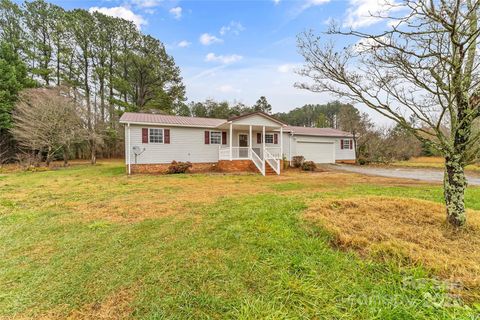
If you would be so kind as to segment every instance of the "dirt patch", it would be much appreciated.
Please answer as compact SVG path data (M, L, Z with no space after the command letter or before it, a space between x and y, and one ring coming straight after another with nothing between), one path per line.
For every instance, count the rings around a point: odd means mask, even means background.
M455 230L445 223L445 212L442 205L422 200L379 197L366 197L341 200L319 201L313 202L305 214L305 218L322 226L334 234L333 244L341 248L352 248L364 255L380 259L393 260L406 264L423 265L454 285L453 289L469 299L480 299L480 212L469 211L468 225L460 230Z

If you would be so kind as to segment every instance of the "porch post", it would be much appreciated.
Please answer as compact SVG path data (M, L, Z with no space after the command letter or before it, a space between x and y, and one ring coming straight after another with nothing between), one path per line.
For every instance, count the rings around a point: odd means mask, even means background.
M233 147L232 149L233 135L233 124L234 123L230 122L230 129L229 140L230 156L230 161L232 161L233 153L232 155Z
M280 129L280 160L283 159L283 125Z
M281 126L280 129L280 159L279 159L281 165L281 160L282 161L284 157L283 156L283 126ZM280 171L282 166L280 165L279 166L279 173Z
M251 152L253 151L252 138L253 140L252 135L252 125L249 125L249 150L248 152L250 160L252 157Z
M262 146L263 150L262 154L262 158L265 159L265 126L263 126L262 129Z

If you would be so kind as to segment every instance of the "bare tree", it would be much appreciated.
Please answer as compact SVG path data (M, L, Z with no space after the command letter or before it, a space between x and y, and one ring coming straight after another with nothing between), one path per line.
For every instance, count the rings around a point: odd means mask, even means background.
M361 113L356 109L351 106L344 106L340 108L337 119L340 130L346 131L352 133L355 149L355 159L358 159L358 140L359 136L365 136L367 132L372 126L370 119L366 113Z
M406 0L400 5L391 5L386 12L375 14L375 18L388 21L386 31L373 35L354 30L345 31L333 24L326 36L342 36L358 39L357 43L346 48L336 48L334 43L325 41L311 32L307 32L298 38L299 48L307 63L300 73L314 80L311 84L296 84L300 87L316 92L331 92L354 103L362 103L401 125L421 141L429 143L445 157L445 168L444 191L448 222L455 226L464 225L466 221L464 194L467 184L463 168L478 155L480 134L472 131L473 122L480 116L479 65L479 36L478 19L480 0ZM412 125L408 119L413 116L417 125ZM443 132L442 127L449 127L448 133Z
M69 150L72 143L85 139L85 131L82 125L82 120L78 114L77 106L74 102L68 95L67 91L58 87L54 89L41 88L24 90L20 95L20 98L15 107L13 115L14 125L12 132L15 138L23 148L36 152L46 154L46 163L48 167L55 154L63 151L64 162L67 163Z

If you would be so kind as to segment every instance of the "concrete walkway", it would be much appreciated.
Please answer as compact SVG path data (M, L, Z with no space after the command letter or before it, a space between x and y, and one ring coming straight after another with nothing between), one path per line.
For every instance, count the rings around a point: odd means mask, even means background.
M421 168L408 168L386 167L363 166L346 165L343 164L339 165L331 165L328 167L335 170L339 170L353 172L361 174L374 175L386 177L399 178L412 179L431 182L443 183L443 171L441 170ZM480 176L476 174L467 173L468 185L480 185Z

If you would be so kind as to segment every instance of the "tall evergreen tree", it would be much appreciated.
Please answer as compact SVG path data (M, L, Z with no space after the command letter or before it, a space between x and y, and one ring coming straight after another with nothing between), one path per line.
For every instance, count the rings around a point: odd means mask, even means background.
M25 63L20 59L19 55L15 52L15 48L11 45L1 41L0 46L0 132L5 133L6 130L11 128L12 123L11 114L14 104L17 99L19 91L25 88L34 86L34 84L28 77L27 69Z
M272 112L272 107L268 102L265 96L261 96L257 101L253 107L253 110L256 111L260 111L269 114Z

